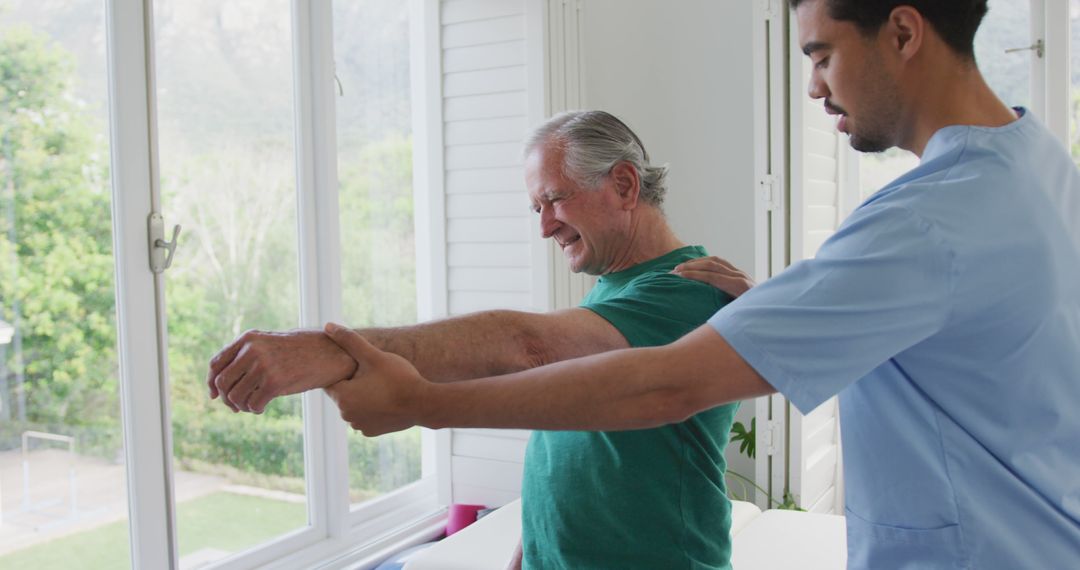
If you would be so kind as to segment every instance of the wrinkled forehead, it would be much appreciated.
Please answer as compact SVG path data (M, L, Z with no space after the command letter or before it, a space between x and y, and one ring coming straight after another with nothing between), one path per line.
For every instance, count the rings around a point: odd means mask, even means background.
M556 191L564 193L576 190L581 186L565 172L562 149L555 147L539 147L525 156L524 173L527 191L531 200L543 198Z
M534 150L525 156L524 171L524 176L526 185L526 189L530 200L534 201L540 197L546 187L551 184L552 176L550 161L547 158L544 153L539 150Z

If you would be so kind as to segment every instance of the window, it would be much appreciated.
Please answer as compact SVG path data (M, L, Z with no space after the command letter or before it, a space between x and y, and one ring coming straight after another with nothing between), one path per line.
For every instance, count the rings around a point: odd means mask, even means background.
M293 116L292 41L289 1L235 2L156 0L153 13L158 137L162 210L169 223L182 225L184 241L171 268L165 273L173 453L173 479L180 564L207 564L307 525L301 398L294 396L273 401L262 416L234 413L206 396L206 363L217 350L248 328L285 330L299 326L297 210Z
M104 35L104 4L84 1L71 6L83 16L76 20L34 2L0 4L0 156L0 526L0 568L60 568L89 563L96 567L124 568L129 564L127 503L118 370L111 206L105 45L99 41ZM92 538L107 537L113 548L101 548Z
M416 264L413 212L413 142L410 88L409 35L409 5L398 0L370 0L366 2L334 2L334 43L336 76L340 87L337 97L336 114L342 263L342 302L344 322L356 327L411 325L417 321ZM416 481L421 478L421 429L413 429L372 439L349 431L349 479L350 501L356 504ZM377 33L358 33L376 29Z
M400 325L417 321L417 248L413 234L411 46L410 10L431 10L435 4L384 0L331 3L246 0L224 3L157 0L148 19L139 0L52 2L13 0L0 5L0 62L9 73L0 84L0 229L0 567L89 568L252 565L295 559L299 567L371 543L436 512L433 474L420 463L435 439L417 430L371 440L348 433L332 405L320 393L279 399L261 416L235 415L205 397L207 359L244 329L309 327L333 319L360 326ZM174 223L184 226L171 268L157 276L148 269L147 216L153 211L164 215L168 242Z

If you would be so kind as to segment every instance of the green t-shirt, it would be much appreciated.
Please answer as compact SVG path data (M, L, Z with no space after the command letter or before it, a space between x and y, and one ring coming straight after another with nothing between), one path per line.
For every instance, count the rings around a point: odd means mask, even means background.
M731 506L726 493L724 451L738 404L729 404L699 414L681 423L652 429L615 432L534 431L527 450L522 495L524 568L528 570L573 569L730 569L730 540ZM634 347L670 344L702 324L732 298L710 286L668 273L678 264L707 254L700 246L682 248L623 271L602 276L581 305L611 322Z

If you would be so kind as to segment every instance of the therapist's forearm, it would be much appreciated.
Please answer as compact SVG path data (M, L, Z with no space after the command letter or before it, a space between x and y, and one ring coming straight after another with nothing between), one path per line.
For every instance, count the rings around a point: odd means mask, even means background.
M700 411L727 403L770 393L774 391L716 332L706 326L693 332L674 344L662 347L620 350L554 364L504 376L431 386L425 395L419 423L428 427L474 427L558 430L619 430L640 429L680 422Z

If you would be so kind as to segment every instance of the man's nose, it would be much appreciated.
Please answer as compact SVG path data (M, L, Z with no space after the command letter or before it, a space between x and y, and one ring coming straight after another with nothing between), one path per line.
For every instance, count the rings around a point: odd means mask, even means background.
M821 78L819 72L815 69L811 74L808 87L808 94L811 99L821 99L829 96L830 94L826 84Z
M555 219L554 215L551 211L550 207L544 207L540 213L540 227L542 235L542 238L546 239L551 237L559 227L559 222Z

